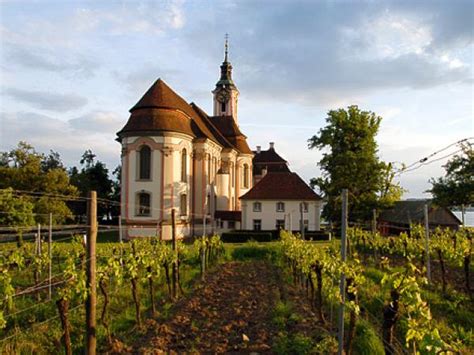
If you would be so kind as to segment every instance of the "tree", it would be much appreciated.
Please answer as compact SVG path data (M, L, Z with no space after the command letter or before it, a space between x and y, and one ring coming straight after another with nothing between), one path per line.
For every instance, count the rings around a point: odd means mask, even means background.
M326 119L327 125L319 131L319 133L308 140L308 149L324 149L323 157L318 164L322 170L322 176L311 180L312 187L318 187L325 197L327 201L323 211L323 217L333 221L339 221L341 216L340 197L342 189L347 188L349 192L349 218L357 220L369 220L372 209L385 207L401 197L402 191L401 187L393 182L394 175L391 164L380 161L377 155L378 148L375 140L382 118L374 113L367 111L362 111L354 105L347 108L329 111Z
M113 183L109 176L108 169L104 163L95 159L96 155L90 150L86 150L80 159L81 171L76 167L71 168L69 172L71 183L76 186L82 196L87 196L89 191L96 190L98 198L110 199L113 192ZM109 207L101 203L98 206L98 213L100 216L109 215ZM84 204L76 204L74 210L79 214L85 214L86 210Z
M73 216L65 201L65 197L59 197L59 195L73 197L77 196L77 189L70 184L69 178L60 159L59 154L51 151L50 155L47 157L43 154L37 152L34 147L25 142L19 142L18 146L9 152L0 152L0 189L12 188L12 189L28 195L27 199L33 204L36 223L49 223L49 213L53 213L53 223L56 224L64 223L67 219Z
M25 197L15 195L13 188L8 188L6 189L0 190L0 225L3 226L13 227L18 233L18 244L21 245L22 241L22 235L21 228L34 226L35 222L33 212L34 204Z
M474 204L474 151L470 143L466 143L461 146L462 154L454 155L444 166L446 173L445 177L433 178L429 181L433 187L427 192L431 192L435 203L444 207L449 207L470 205Z

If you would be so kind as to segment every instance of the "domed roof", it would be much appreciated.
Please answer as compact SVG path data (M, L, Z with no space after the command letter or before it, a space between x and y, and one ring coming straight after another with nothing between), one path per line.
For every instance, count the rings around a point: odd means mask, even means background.
M245 154L253 154L246 141L246 137L241 133L232 116L224 117L210 117L201 109L193 103L189 104L166 84L162 79L158 79L147 91L143 96L130 110L131 114L126 124L117 134L119 142L123 137L130 136L141 136L151 135L157 132L174 132L186 134L194 138L205 138L210 139L224 148L236 149L238 151Z
M148 90L138 102L130 109L131 115L128 121L122 130L117 133L119 138L132 135L153 131L170 131L182 133L195 137L199 135L199 129L193 122L192 117L194 112L187 102L171 89L162 79L158 79Z

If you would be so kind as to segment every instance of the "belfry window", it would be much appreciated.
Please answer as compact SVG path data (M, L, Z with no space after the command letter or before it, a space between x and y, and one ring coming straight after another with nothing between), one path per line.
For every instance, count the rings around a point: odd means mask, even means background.
M221 104L221 112L224 114L226 111L226 104L227 103L223 102Z
M142 146L139 152L139 179L144 180L149 180L151 177L151 150L148 146L144 145L145 146Z

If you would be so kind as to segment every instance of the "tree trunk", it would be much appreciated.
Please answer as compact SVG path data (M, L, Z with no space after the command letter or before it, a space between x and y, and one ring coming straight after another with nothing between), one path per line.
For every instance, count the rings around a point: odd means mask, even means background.
M138 327L142 326L141 325L140 305L140 302L138 297L137 280L136 278L132 278L131 280L132 288L132 294L135 305L136 311L136 322Z
M437 249L437 251L440 263L441 270L442 286L442 291L444 295L446 292L446 274L445 265L442 252L441 249Z
M350 314L349 328L348 330L346 344L346 353L347 355L351 355L352 353L352 348L353 340L355 336L356 324L356 314L355 310L351 309ZM357 302L356 294L352 292L349 291L349 289L354 283L353 279L349 278L348 278L346 282L346 287L347 299L349 302L352 301Z
M103 279L102 278L99 282L99 286L102 294L104 298L104 301L101 314L101 322L103 325L106 331L106 335L108 344L110 345L112 341L111 337L110 332L109 324L107 318L107 312L109 301L109 297L107 291L107 282Z
M169 267L167 263L164 263L165 273L167 285L169 297L172 298L171 282L170 279L169 271Z
M64 300L66 299L60 298L56 303L58 309L63 330L63 334L62 338L65 351L66 355L72 355L71 341L70 334L70 326L68 316L69 301Z
M315 292L314 283L312 277L312 276L311 272L308 278L309 279L310 291L310 299L311 307L314 311L315 294Z
M469 293L471 292L470 283L470 261L471 257L472 256L468 255L464 257L464 264L465 280L465 284L467 292Z
M152 317L155 317L156 313L156 308L154 298L154 288L152 274L152 269L150 265L149 267L148 265L147 270L150 275L149 279L148 277L149 292L151 308L151 311Z
M322 308L322 267L320 263L318 261L315 266L316 279L317 283L316 301L317 309L318 316L321 322L326 323Z
M399 299L400 296L397 290L391 290L391 302L387 305L384 306L383 313L383 326L382 324L383 332L383 340L384 344L385 352L388 355L394 354L393 339L394 327L398 319Z
M177 270L176 274L178 287L181 294L182 295L184 295L183 289L182 288L180 274L180 262L178 257L177 266Z

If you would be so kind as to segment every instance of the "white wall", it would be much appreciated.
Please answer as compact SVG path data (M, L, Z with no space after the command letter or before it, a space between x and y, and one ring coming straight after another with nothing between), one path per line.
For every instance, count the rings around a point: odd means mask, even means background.
M308 205L308 212L304 213L303 219L308 219L308 231L315 231L320 230L320 217L321 201L306 201L284 200L242 200L242 229L249 230L253 230L253 219L260 219L262 222L262 230L272 230L276 229L276 220L280 219L285 221L285 229L299 230L300 222L300 213L299 206L301 202L306 202ZM277 202L285 202L285 212L277 212L276 207ZM261 212L253 212L253 202L260 202L262 206Z

